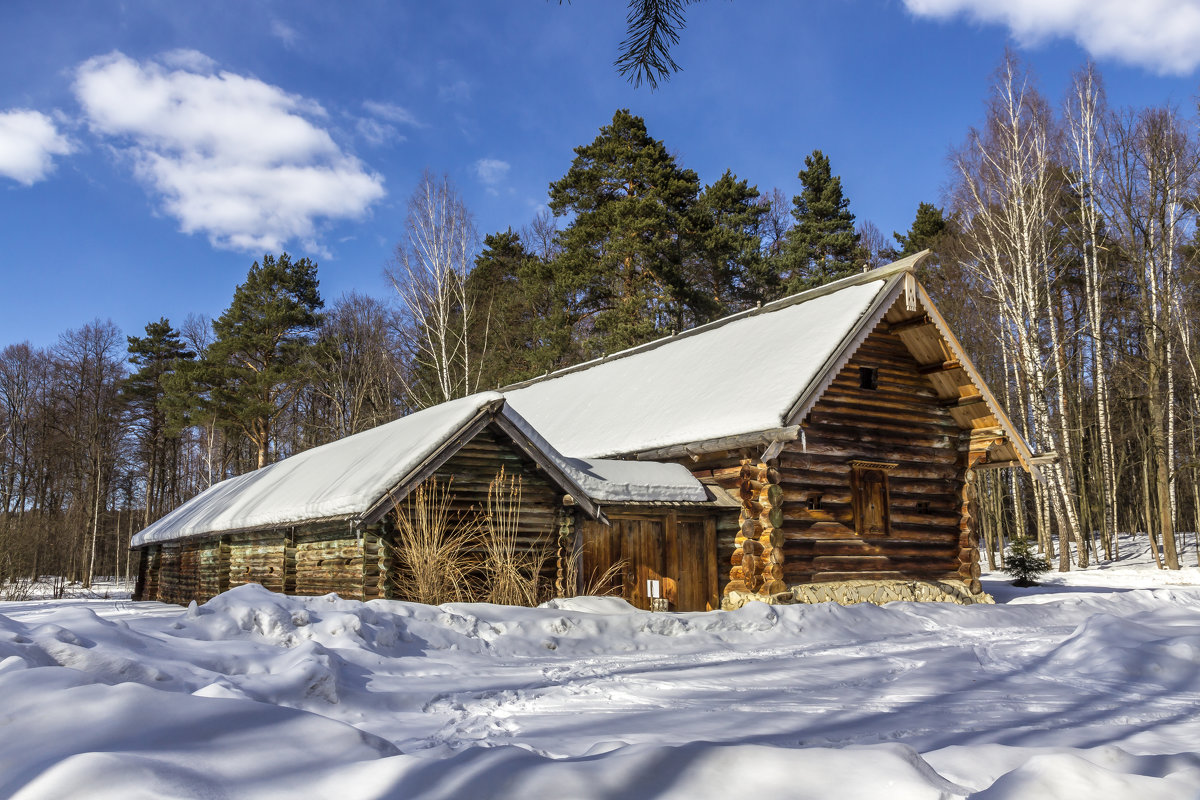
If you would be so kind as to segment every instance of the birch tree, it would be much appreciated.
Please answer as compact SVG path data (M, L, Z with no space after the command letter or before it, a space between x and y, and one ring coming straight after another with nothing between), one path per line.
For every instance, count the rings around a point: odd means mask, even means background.
M1151 496L1155 512L1149 533L1161 542L1166 568L1179 569L1176 539L1175 445L1176 341L1180 327L1177 320L1180 267L1179 250L1193 214L1189 200L1197 173L1197 156L1194 145L1174 111L1165 107L1109 116L1107 129L1109 144L1104 185L1108 223L1115 233L1137 294L1136 313L1139 319L1142 370L1137 371L1144 395L1150 461L1153 469Z
M1097 196L1103 176L1100 164L1104 158L1101 126L1104 113L1104 97L1102 84L1093 64L1089 63L1075 77L1064 109L1068 138L1068 162L1076 182L1075 194L1077 198L1085 282L1086 324L1090 372L1097 420L1098 457L1102 483L1102 540L1108 559L1116 556L1117 537L1116 502L1117 491L1115 462L1113 454L1105 330L1104 277L1101 267L1101 212Z
M1012 54L1007 54L996 74L984 129L970 131L966 147L954 158L958 190L956 203L963 221L967 256L962 266L977 271L995 302L1002 322L1000 346L1013 352L1029 410L1020 416L1025 436L1039 452L1059 454L1057 462L1042 468L1047 480L1047 501L1060 530L1060 571L1070 570L1068 538L1082 546L1071 476L1072 461L1062 382L1064 375L1062 335L1053 303L1059 245L1056 236L1060 203L1059 173L1052 160L1053 119L1048 105L1029 84L1029 79ZM1038 513L1039 535L1045 544L1049 540L1047 520ZM1035 485L1035 498L1043 489Z
M385 271L396 292L404 322L398 331L411 368L399 373L412 405L421 408L477 392L482 361L487 349L487 336L477 345L469 334L475 321L475 309L466 291L466 280L477 251L477 234L473 219L448 177L437 178L427 170L409 201L405 238L396 246L395 260Z

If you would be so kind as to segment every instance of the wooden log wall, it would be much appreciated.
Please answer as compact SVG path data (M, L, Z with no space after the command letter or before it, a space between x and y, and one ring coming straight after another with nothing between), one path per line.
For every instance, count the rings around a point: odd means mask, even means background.
M393 564L389 537L392 535L390 521L386 521L370 528L363 532L362 545L363 549L362 600L389 599L394 596L391 579Z
M186 544L184 549L195 548L198 552L199 567L196 599L200 602L204 602L229 588L229 545L227 537L216 537Z
M804 424L806 438L786 444L778 460L783 497L784 580L789 584L857 579L957 579L969 520L964 521L964 485L966 462L962 432L899 337L879 327L868 337L811 412ZM856 530L852 502L850 461L856 459L897 464L888 471L890 533L861 537ZM869 390L860 386L860 366L878 369L878 388ZM810 500L820 507L809 509Z
M746 482L758 475L757 467L747 468L760 462L750 458L753 450L738 450L705 454L694 460L689 459L679 462L689 468L698 479L711 479L741 503L741 508L736 511L718 513L717 521L716 562L718 566L718 589L721 596L727 595L730 591L746 591L741 572L733 572L733 567L740 567L744 551L740 553L745 537L744 531L747 517L756 514L756 510L747 504Z
M161 558L159 599L167 603L188 604L195 596L197 585L197 560L194 552L186 552L184 547L177 541L162 544Z
M231 535L230 540L230 587L251 583L257 583L274 592L283 592L285 583L286 547L286 532L279 530L264 530Z
M322 529L299 528L293 538L294 588L289 593L305 596L312 596L336 593L345 598L362 599L364 583L364 542L356 535L347 522L340 522Z
M487 512L489 486L503 468L506 478L517 477L521 479L521 502L517 528L517 547L524 552L545 555L542 574L546 600L552 592L556 576L555 550L563 492L495 426L489 426L467 443L435 472L434 477L439 487L448 489L452 495L451 510L453 517L462 519L477 518L481 521ZM394 587L397 582L394 572L390 584ZM402 512L406 507L405 501L400 502Z

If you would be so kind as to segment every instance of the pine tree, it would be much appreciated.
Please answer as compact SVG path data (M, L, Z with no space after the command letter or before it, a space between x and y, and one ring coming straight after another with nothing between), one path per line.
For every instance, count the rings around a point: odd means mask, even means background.
M556 216L574 215L561 237L563 252L554 262L555 282L561 291L577 300L573 321L589 355L619 349L651 339L677 325L690 292L683 275L682 223L695 203L699 188L697 173L679 167L662 142L649 136L643 120L621 109L593 142L575 149L576 156L566 176L550 185L550 207Z
M1003 568L1005 572L1014 578L1013 585L1020 587L1027 587L1037 585L1036 579L1043 573L1050 569L1050 565L1045 558L1036 554L1030 541L1023 537L1013 539L1003 561Z
M894 254L898 257L905 257L933 247L938 239L949 230L949 225L941 209L929 203L920 202L913 222L907 234L893 233L893 237L899 245L899 249Z
M266 465L270 458L274 422L290 408L305 381L303 365L314 334L322 319L319 311L324 305L318 289L317 265L306 258L293 262L286 252L277 259L269 254L251 266L245 282L237 287L230 307L212 324L216 338L202 360L189 373L200 409L215 417L219 426L239 432L254 446L258 468Z
M761 254L761 227L769 209L759 202L759 191L727 170L716 182L704 188L693 210L689 224L688 259L685 268L689 285L697 290L691 300L692 314L688 324L701 324L717 317L740 310L770 299L777 293L779 280Z
M805 159L806 168L797 174L803 185L802 193L793 198L793 213L796 223L788 232L782 256L782 267L786 274L785 290L791 294L860 272L864 263L854 226L855 216L849 212L849 201L843 194L840 177L832 175L829 159L818 149Z
M490 388L530 378L562 365L562 354L571 348L571 328L566 300L554 291L551 273L542 259L527 250L519 234L510 229L487 236L466 283L467 296L477 311L469 332L474 348L487 339L489 356L481 368L480 387Z
M147 525L163 511L163 490L172 476L168 476L168 453L179 440L168 431L165 380L183 363L196 357L181 341L180 334L165 317L145 325L145 337L127 337L129 360L138 369L127 378L122 388L122 395L131 413L132 420L140 426L138 438L140 455L145 469L145 503L143 525Z

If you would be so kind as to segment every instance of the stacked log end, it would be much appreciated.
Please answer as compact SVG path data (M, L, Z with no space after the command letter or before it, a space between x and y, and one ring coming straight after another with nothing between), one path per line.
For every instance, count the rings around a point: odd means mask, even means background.
M578 570L572 570L570 562L577 557L574 548L574 515L566 511L560 511L559 515L556 548L555 597L564 597L573 596L579 587L572 585L568 585L570 575L578 575Z
M982 592L982 586L979 580L980 575L978 539L975 523L976 514L975 501L975 473L968 469L962 487L962 513L960 523L960 563L958 575L974 594Z
M743 459L739 471L739 493L742 503L739 519L739 528L731 561L730 579L724 590L725 595L735 592L770 595L786 591L787 587L783 580L783 490L779 483L779 471L766 463Z

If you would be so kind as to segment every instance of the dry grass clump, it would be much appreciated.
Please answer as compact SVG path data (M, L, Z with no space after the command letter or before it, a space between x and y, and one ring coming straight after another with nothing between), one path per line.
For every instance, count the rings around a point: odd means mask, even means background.
M451 480L444 486L434 478L419 485L403 502L395 503L396 531L390 549L395 569L394 587L400 598L436 605L448 602L464 602L476 599L475 575L472 569L481 541L482 525L477 517L452 514L454 496L450 489Z
M548 542L525 545L521 542L519 526L523 493L521 476L507 475L503 467L489 486L487 507L482 528L486 557L483 563L486 601L499 604L532 606L538 603L540 596L542 569L550 555Z

